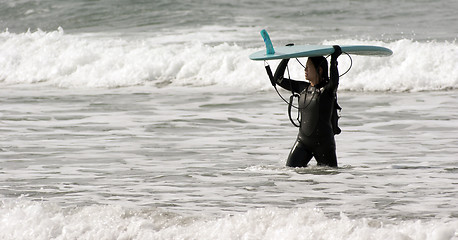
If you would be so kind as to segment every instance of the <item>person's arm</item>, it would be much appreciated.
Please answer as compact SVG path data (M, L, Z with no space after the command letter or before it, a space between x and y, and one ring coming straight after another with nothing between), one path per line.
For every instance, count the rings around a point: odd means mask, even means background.
M284 78L284 73L288 64L289 60L290 59L283 59L278 66L275 72L274 76L274 80L276 84L285 89L291 91L298 93L299 93L306 87L307 83L302 81L298 81L287 78Z
M336 45L333 46L335 50L333 54L331 54L330 71L330 81L327 87L335 93L337 90L339 83L339 75L337 58L341 55L342 52L340 46Z

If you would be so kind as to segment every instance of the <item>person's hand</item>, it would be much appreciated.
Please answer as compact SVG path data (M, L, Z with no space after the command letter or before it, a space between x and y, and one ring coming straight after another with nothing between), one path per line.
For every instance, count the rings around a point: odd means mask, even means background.
M337 45L334 45L333 47L335 51L333 51L335 52L331 54L331 59L332 59L336 60L342 53L341 47Z

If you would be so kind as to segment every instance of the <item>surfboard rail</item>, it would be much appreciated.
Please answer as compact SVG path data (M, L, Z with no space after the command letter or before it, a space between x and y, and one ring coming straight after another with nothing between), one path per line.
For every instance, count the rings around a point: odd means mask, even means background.
M266 46L266 50L256 52L250 55L249 58L256 61L265 60L285 59L292 58L308 57L323 56L331 54L335 51L332 45L299 45L283 46L274 48L267 31L263 29L261 32L263 38ZM379 46L367 45L341 45L342 52L349 54L361 55L370 56L389 56L393 54L391 50L387 48Z

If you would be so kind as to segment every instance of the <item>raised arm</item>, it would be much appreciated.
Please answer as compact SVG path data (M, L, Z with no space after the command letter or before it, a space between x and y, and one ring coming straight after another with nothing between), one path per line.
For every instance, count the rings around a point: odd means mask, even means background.
M337 58L341 55L342 52L340 46L335 45L333 46L335 50L333 54L331 54L330 71L330 80L328 86L328 88L334 92L334 94L337 90L339 83L339 75Z
M275 83L279 85L281 87L287 90L299 93L304 89L306 88L308 83L306 82L293 80L288 78L284 78L284 73L286 69L289 59L283 59L278 66L275 72L274 77Z

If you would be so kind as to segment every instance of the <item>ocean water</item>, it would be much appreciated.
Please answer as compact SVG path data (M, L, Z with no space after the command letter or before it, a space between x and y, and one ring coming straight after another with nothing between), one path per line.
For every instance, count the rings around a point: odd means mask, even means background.
M425 1L253 1L144 1L108 0L93 1L22 0L0 2L0 239L458 239L458 51L457 2L453 0ZM339 89L342 133L336 137L339 168L318 167L313 159L307 168L290 168L283 166L298 130L290 124L286 113L287 107L273 90L264 70L264 63L249 61L248 54L263 49L260 29L267 29L275 46L293 42L297 44L371 44L390 48L395 53L390 57L340 56L339 68L342 73L351 68L341 79ZM290 61L291 78L303 79L303 70L297 61ZM274 69L277 61L268 61ZM289 92L281 91L288 98Z

